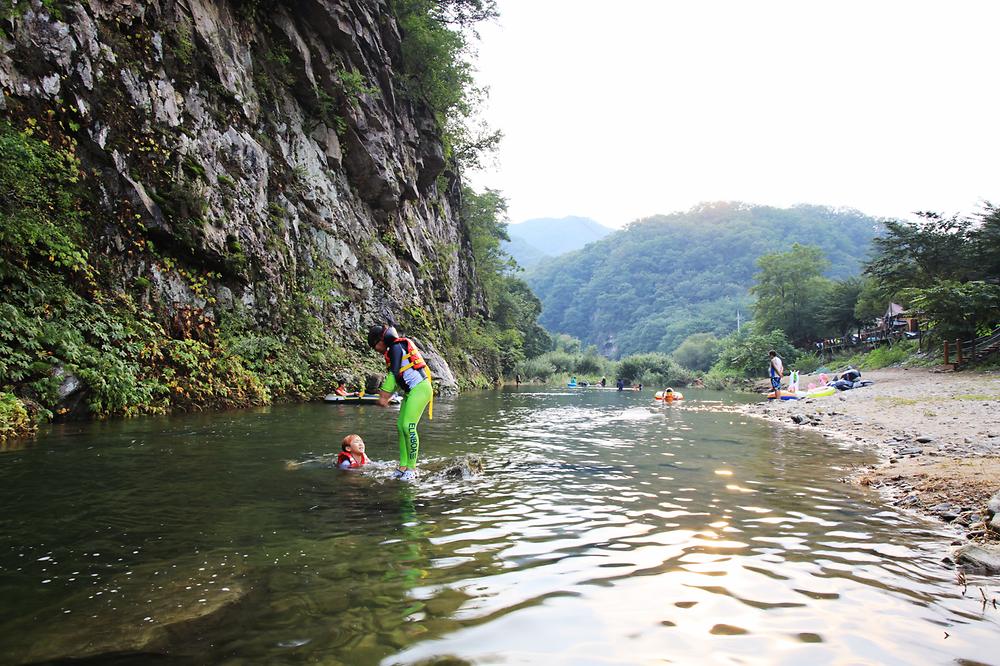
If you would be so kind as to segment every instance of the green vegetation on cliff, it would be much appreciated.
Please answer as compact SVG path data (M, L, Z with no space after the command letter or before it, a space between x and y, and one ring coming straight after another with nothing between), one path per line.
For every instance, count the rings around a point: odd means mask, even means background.
M486 308L451 331L438 331L437 335L450 351L449 357L466 360L465 367L477 367L486 374L481 381L471 381L473 385L483 386L496 383L513 374L518 363L546 351L550 344L549 336L537 322L542 306L525 282L514 275L515 265L500 244L506 240L506 202L499 193L488 189L480 194L466 187L463 191L461 218L471 243L476 272L484 290Z
M89 250L101 222L80 182L80 166L75 156L76 144L52 126L43 133L34 122L22 132L3 122L0 126L0 189L10 194L0 201L0 287L5 293L0 308L0 391L16 389L19 396L39 404L43 414L72 408L97 416L162 413L175 409L221 408L263 404L275 397L311 397L327 388L334 372L343 369L347 357L328 331L323 330L305 291L286 309L296 314L280 332L263 333L259 325L235 324L234 314L224 318L222 327L199 308L181 306L168 315L161 300L145 298L148 284L138 280L130 291L120 288L107 255ZM195 290L204 278L183 270Z
M496 18L498 14L495 0L391 0L391 5L399 23L402 37L404 88L413 96L424 101L434 113L443 135L447 156L455 160L460 168L478 166L483 155L496 148L502 133L471 121L483 100L486 91L475 86L472 63L470 37L476 35L474 27L479 22Z
M692 333L710 333L721 337L736 328L737 311L749 316L751 300L749 292L760 256L801 242L819 246L830 262L829 277L846 277L856 274L879 227L879 221L852 211L841 211L809 205L785 209L733 203L702 205L686 213L658 216L635 222L622 231L577 251L547 263L528 275L528 281L544 305L540 322L550 330L572 334L612 355L651 351L671 353ZM796 279L795 267L789 267L790 279Z

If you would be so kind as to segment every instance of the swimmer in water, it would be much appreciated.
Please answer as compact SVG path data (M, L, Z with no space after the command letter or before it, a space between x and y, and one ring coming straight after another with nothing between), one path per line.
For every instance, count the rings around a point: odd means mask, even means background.
M336 466L341 469L351 469L358 468L372 461L365 454L365 444L362 438L356 434L350 434L343 439L342 446L342 450L338 455Z

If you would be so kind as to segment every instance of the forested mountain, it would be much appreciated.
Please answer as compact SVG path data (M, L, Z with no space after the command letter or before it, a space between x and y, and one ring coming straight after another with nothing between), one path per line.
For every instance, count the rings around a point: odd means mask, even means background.
M511 241L502 241L502 249L509 255L515 259L518 265L526 269L532 268L551 256L523 239L509 234Z
M571 334L613 356L646 351L672 352L689 334L706 332L724 335L735 329L738 309L745 319L751 315L748 288L752 285L756 259L764 254L787 249L795 242L820 246L831 262L828 277L841 278L857 274L881 223L856 211L804 205L786 209L735 203L701 204L687 212L647 218L630 224L626 229L585 248L549 261L528 273L527 280L544 305L540 321L549 331Z
M586 244L602 239L615 231L603 226L590 218L571 216L561 218L535 218L521 223L507 226L511 241L503 247L523 268L532 268L545 259L583 248Z

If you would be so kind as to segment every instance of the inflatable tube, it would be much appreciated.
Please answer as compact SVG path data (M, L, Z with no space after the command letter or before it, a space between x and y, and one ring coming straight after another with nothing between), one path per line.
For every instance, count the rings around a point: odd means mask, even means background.
M776 395L772 392L763 395L769 400L773 400L777 399L784 400L791 400L802 399L808 397L810 397L807 392L802 391L794 392L794 393L787 391L781 391Z
M670 402L677 400L683 400L684 398L683 394L675 391L671 393L671 397L664 397L665 392L659 391L653 396L655 400Z
M324 401L328 403L361 404L372 404L377 403L379 396L376 394L369 394L362 396L341 396L334 394L329 394L324 397ZM390 404L400 404L401 398L397 395L392 395L389 401Z
M805 397L811 398L824 397L836 394L837 393L837 389L831 386L824 386L811 391L807 392Z

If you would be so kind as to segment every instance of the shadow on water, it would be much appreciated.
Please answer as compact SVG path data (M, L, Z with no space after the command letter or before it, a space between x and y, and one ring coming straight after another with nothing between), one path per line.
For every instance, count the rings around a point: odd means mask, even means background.
M19 509L0 513L0 661L7 663L413 663L447 658L449 662L640 663L650 661L977 663L1000 630L997 614L965 598L937 554L946 535L934 525L885 509L871 493L836 481L853 465L870 461L869 454L791 430L697 408L732 397L692 390L683 405L657 406L649 394L523 389L460 396L435 404L435 420L422 423L422 476L416 485L390 480L396 450L394 412L356 406L302 405L233 413L86 424L51 429L34 447L0 454L0 500ZM341 438L351 431L363 435L376 464L356 472L330 468ZM288 460L309 463L289 470Z

